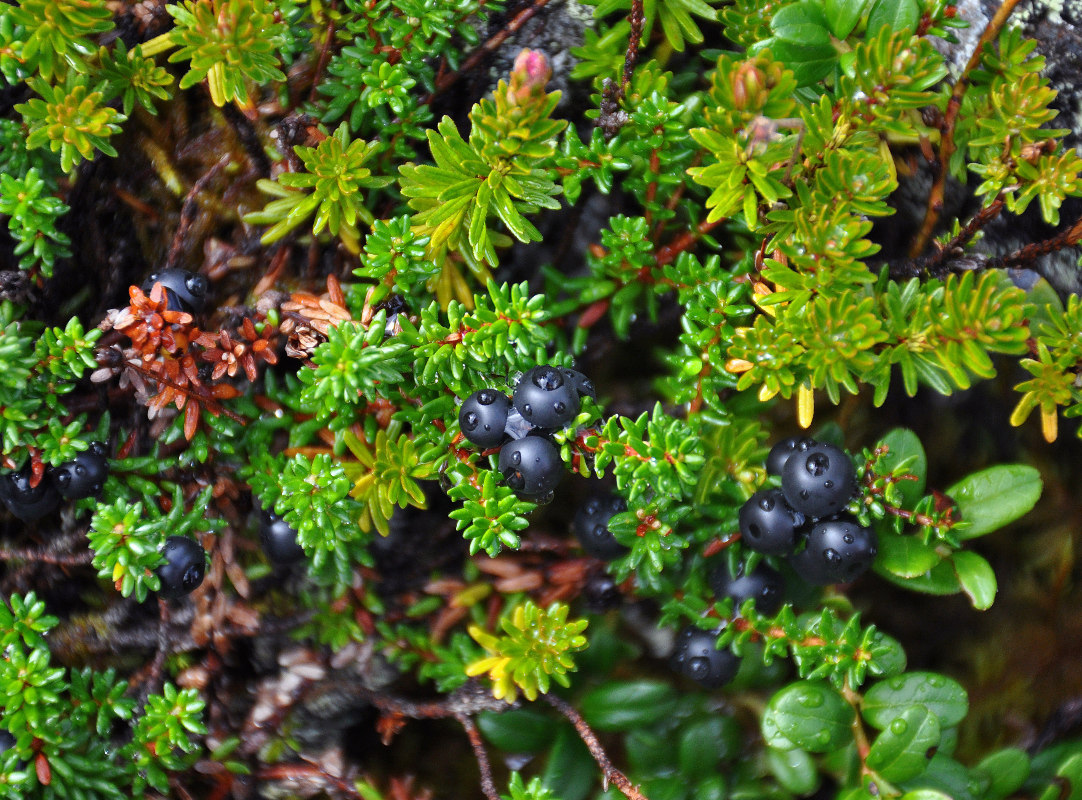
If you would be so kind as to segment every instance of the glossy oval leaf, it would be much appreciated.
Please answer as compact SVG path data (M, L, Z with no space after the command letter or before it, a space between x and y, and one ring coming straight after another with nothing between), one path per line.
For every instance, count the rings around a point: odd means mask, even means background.
M574 730L568 726L562 726L557 734L547 762L541 776L542 783L562 800L584 800L594 789L597 783L597 767L584 743Z
M771 20L771 31L776 39L806 46L822 45L831 46L831 39L828 22L822 7L818 3L806 2L798 2L780 9Z
M993 604L997 591L997 582L995 574L988 562L981 555L968 551L957 551L951 558L954 570L962 589L969 597L974 607L979 610L986 610Z
M1030 757L1023 751L1016 748L1007 748L994 753L983 759L974 769L986 773L990 782L984 800L1002 800L1018 791L1030 774Z
M783 750L795 747L814 752L825 752L839 748L852 737L853 708L828 683L815 681L798 681L782 689L769 702L762 718L763 735L769 745Z
M855 28L870 0L824 0L824 12L831 31L838 39L845 39Z
M926 453L918 436L911 430L904 428L895 428L888 432L880 442L889 449L880 462L888 469L893 472L901 468L905 474L912 475L915 480L902 480L896 486L906 505L914 504L923 496L926 488L927 462Z
M676 705L678 697L676 690L669 684L653 681L610 682L589 692L582 701L581 713L590 725L602 731L626 731L656 723L668 717Z
M937 565L942 559L934 547L911 535L900 535L890 532L880 532L878 538L878 552L875 564L877 570L884 570L898 577L908 579L923 575Z
M490 712L483 712L477 716L478 727L487 740L500 749L510 753L534 753L545 749L550 745L557 731L557 723L554 718L539 711L529 708L519 708L500 713Z
M879 567L878 557L874 566L877 572L892 583L907 589L933 595L948 595L955 594L961 591L957 576L950 561L942 561L926 573L908 579L897 576Z
M878 0L872 9L869 18L867 29L868 34L875 34L885 25L897 32L915 32L921 16L921 8L917 0Z
M963 687L951 678L933 672L912 672L881 681L866 693L862 705L862 715L869 724L880 730L884 730L910 707L919 704L936 716L941 728L958 724L965 716L968 710L968 697Z
M806 751L800 749L780 750L776 748L768 748L767 755L768 766L780 785L786 790L797 796L811 795L819 786L819 775L816 763Z
M946 494L956 502L962 518L968 525L958 531L961 539L970 539L989 533L1023 516L1035 505L1041 494L1043 485L1038 469L1025 465L1015 464L995 466L970 475L948 488Z
M905 781L920 775L927 767L940 741L941 729L938 719L924 705L915 705L906 709L890 723L875 740L866 759L868 766L890 781Z

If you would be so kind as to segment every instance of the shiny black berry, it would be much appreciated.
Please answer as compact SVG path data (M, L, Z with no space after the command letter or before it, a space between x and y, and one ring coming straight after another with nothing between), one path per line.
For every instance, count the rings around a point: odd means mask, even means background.
M855 472L853 462L845 452L831 444L817 443L805 450L794 452L786 462L782 475L782 490L787 501L792 508L810 517L826 517L836 514L846 506L856 490Z
M66 499L79 499L99 495L109 470L106 447L102 442L93 442L86 451L79 453L73 461L66 462L50 471L50 476L60 495Z
M268 559L275 564L284 565L295 563L305 558L305 552L297 540L297 531L287 524L284 519L274 513L262 512L261 517L260 541L263 550Z
M596 613L602 612L618 606L623 598L615 581L606 574L599 574L591 577L587 582L583 590L583 595L590 610Z
M671 667L678 673L695 681L704 687L710 689L717 688L732 680L740 667L740 658L734 655L728 650L719 650L715 647L718 632L705 631L695 627L687 627L677 636L673 653L670 660Z
M771 555L787 555L794 550L796 543L796 529L804 524L804 516L789 506L782 491L777 489L765 489L757 492L742 505L739 514L739 525L743 543L752 550Z
M579 508L572 522L572 530L584 550L590 555L603 560L611 560L628 553L628 548L618 542L607 526L610 519L616 514L627 510L626 500L617 495L607 495L592 498Z
M746 600L754 598L756 611L765 615L772 615L779 611L783 602L784 580L779 572L762 563L749 574L740 574L734 578L726 565L720 565L711 572L710 581L716 596L719 600L728 597L733 598L733 609L737 612Z
M592 381L584 374L576 370L565 367L559 367L560 371L575 390L579 397L588 396L593 399L596 399L596 390Z
M52 482L43 477L36 487L30 486L31 474L30 464L28 464L17 473L9 473L0 477L0 498L13 515L25 522L30 522L40 519L55 510L60 502L60 496Z
M521 439L507 443L500 450L498 462L498 470L504 477L506 484L522 497L535 497L549 494L559 483L564 473L564 466L557 447L549 440L540 436L527 436Z
M16 745L16 739L12 733L5 729L0 729L0 757L10 749Z
M205 575L206 555L202 546L193 539L185 536L169 536L161 552L166 562L156 569L156 573L160 580L159 597L166 599L178 599L189 594L202 584Z
M514 405L525 420L538 427L548 429L563 427L576 416L580 408L580 399L579 394L572 382L556 367L544 365L529 369L521 378L514 390L513 399Z
M498 446L502 442L510 404L509 397L494 389L483 389L472 394L463 403L460 409L458 418L461 431L468 440L479 447L486 449Z
M799 576L809 583L821 585L852 581L864 573L872 566L877 550L877 537L871 529L860 526L855 520L845 518L818 522L809 533L805 549L791 558L791 564Z
M766 462L766 470L768 474L780 476L789 457L796 452L801 452L808 449L816 444L812 438L800 436L793 436L778 442L770 449Z
M141 287L144 293L149 294L156 282L161 284L166 293L168 310L196 313L202 311L206 303L209 284L205 277L183 269L173 268L150 274Z

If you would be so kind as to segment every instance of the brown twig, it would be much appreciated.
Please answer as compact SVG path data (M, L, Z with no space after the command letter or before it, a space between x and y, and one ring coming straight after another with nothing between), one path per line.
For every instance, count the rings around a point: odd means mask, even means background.
M451 87L463 74L467 73L478 65L480 61L500 47L509 36L517 31L540 10L546 6L549 0L533 0L532 4L516 14L501 30L491 37L465 59L457 70L446 72L437 79L434 91L421 99L420 104L425 105L431 102L435 96Z
M575 708L565 701L551 694L543 694L543 699L572 723L580 737L601 769L606 783L612 783L630 800L647 800L646 796L628 779L626 775L614 766L591 728Z
M91 563L93 555L89 550L77 553L64 554L50 552L43 548L34 549L24 548L12 548L0 546L0 561L12 561L35 562L61 566L81 566Z
M465 730L479 766L481 787L488 800L500 800L500 795L493 779L491 763L486 752L478 729L471 716L463 715L456 715L456 718Z
M179 221L165 262L164 269L175 268L180 259L181 251L198 208L196 198L230 161L230 155L225 155L196 181L186 195L181 208Z
M956 149L954 138L955 127L965 93L969 85L971 72L979 65L984 46L994 40L1020 0L1004 0L983 32L963 72L956 82L948 103L941 130L941 138L938 156L938 171L929 196L926 212L921 228L909 252L910 257L916 258L925 250L932 236L943 208L945 186L951 158Z
M1001 194L988 206L979 211L949 243L937 248L935 252L928 256L911 260L891 269L892 277L899 278L917 277L923 274L939 277L951 270L944 268L951 260L962 256L964 246L983 228L1000 214L1005 204Z

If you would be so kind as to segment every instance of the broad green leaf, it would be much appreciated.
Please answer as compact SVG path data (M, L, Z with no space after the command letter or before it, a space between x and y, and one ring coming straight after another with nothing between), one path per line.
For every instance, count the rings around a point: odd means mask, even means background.
M1038 800L1079 800L1082 796L1082 754L1076 754L1065 761L1056 771L1056 775L1059 779L1048 786L1040 796Z
M927 458L922 444L918 436L911 430L904 428L895 428L884 436L880 443L890 448L881 461L891 471L904 464L905 472L914 476L917 480L906 480L898 482L897 487L906 505L914 503L922 497L925 491L927 470Z
M869 724L883 731L909 707L919 704L924 706L937 717L941 727L951 726L960 722L966 715L968 708L968 697L963 687L951 678L932 672L911 672L879 682L866 693L862 705L862 715Z
M988 562L982 556L970 551L957 551L952 557L953 567L963 591L969 596L974 607L979 610L985 610L991 607L997 591L997 582L995 574Z
M935 752L934 748L939 744L941 731L938 719L924 705L915 705L906 709L888 725L873 743L867 758L867 765L889 781L904 781L915 777L924 771Z
M762 731L768 745L781 749L801 748L813 752L826 752L840 747L850 739L854 712L837 691L824 682L798 681L782 689L769 702L762 718Z
M922 789L932 793L927 800L939 800L939 792L953 800L975 800L979 797L983 797L983 790L987 783L986 777L981 774L973 774L962 764L941 753L937 753L932 759L927 769L917 777L905 783L905 788L912 790ZM908 797L912 792L908 792L902 797Z
M901 796L901 800L954 800L948 795L938 791L930 789L916 789L905 793Z
M595 787L597 780L597 767L584 743L574 730L567 726L562 726L557 734L541 777L541 782L561 800L584 800Z
M557 723L554 718L539 711L529 708L521 708L500 713L486 712L479 714L477 719L480 730L491 743L502 750L512 753L534 753L545 749L551 744L557 729Z
M752 49L755 53L762 49L769 49L773 57L792 70L799 86L810 86L830 73L837 61L837 52L831 44L813 43L798 43L773 37L760 43Z
M824 11L831 31L838 39L845 39L855 28L870 0L824 0Z
M1007 748L994 753L983 759L973 770L985 773L990 778L990 784L984 800L1001 800L1013 794L1020 789L1030 772L1030 758L1024 751L1016 748Z
M915 32L921 16L921 8L918 0L878 0L871 10L867 27L868 34L875 34L885 25L897 32Z
M670 684L644 680L614 682L603 685L589 692L582 701L581 711L586 720L594 727L606 731L625 731L656 723L667 718L675 707L678 697L676 690Z
M878 574L897 585L910 590L935 595L946 595L955 594L961 591L956 574L950 561L942 561L926 573L910 579L901 578L887 571L878 569L878 557L875 566Z
M701 781L714 774L721 759L735 753L732 743L736 723L731 717L714 716L688 726L681 734L678 746L678 756L681 774L687 781Z
M776 39L799 45L822 45L831 46L831 40L828 21L821 6L812 2L798 2L780 9L771 20L771 31Z
M892 532L881 532L878 537L878 552L875 564L877 571L884 570L898 577L907 579L916 578L928 572L942 560L934 547L911 535L899 535Z
M988 533L1002 527L1024 515L1033 507L1041 495L1042 483L1039 471L1030 466L1017 464L994 466L970 475L948 488L946 492L958 505L961 518L969 524L958 532L962 539L971 539Z
M776 748L768 748L767 759L770 770L783 788L797 796L811 795L818 788L819 778L817 765L808 752L800 749L781 750Z

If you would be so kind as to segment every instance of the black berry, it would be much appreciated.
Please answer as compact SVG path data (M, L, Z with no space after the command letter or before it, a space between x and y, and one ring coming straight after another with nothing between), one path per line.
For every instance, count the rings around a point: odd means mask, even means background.
M16 737L9 731L5 729L0 729L0 757L10 749L16 745Z
M100 442L93 442L86 451L79 453L73 461L64 463L50 471L50 476L60 495L66 499L78 499L100 495L105 479L108 475L109 468L105 445Z
M511 402L508 397L494 389L483 389L472 394L463 403L460 409L458 418L461 431L468 440L479 447L486 449L498 446L504 439L504 430Z
M560 371L575 390L579 397L588 396L593 399L596 399L596 390L592 381L584 374L576 370L561 366Z
M161 552L166 562L156 569L156 573L160 580L159 597L166 599L178 599L191 593L202 583L205 575L206 557L205 551L201 545L193 539L185 536L171 536L166 539L166 543Z
M629 549L619 543L607 527L610 519L616 514L627 510L626 500L614 494L589 499L576 513L572 523L573 532L584 550L590 555L603 560L612 560L627 553Z
M722 565L711 572L710 581L715 594L719 599L727 597L733 598L733 609L737 612L746 600L754 598L756 611L765 615L772 615L779 611L783 602L784 580L779 572L762 564L749 574L740 574L734 578L727 567Z
M833 515L842 510L852 497L856 489L854 466L849 456L839 448L831 444L817 443L807 449L793 453L786 463L782 475L782 490L787 501L792 508L811 517L825 517Z
M785 464L793 453L803 451L817 444L810 437L792 436L777 443L771 448L766 461L766 470L768 474L778 476L782 474Z
M269 560L275 564L284 565L295 563L305 558L305 552L297 540L297 531L287 524L283 518L273 513L263 512L261 516L262 522L260 533L260 540L263 551Z
M161 283L166 293L167 309L195 313L202 311L206 302L209 283L205 277L183 269L173 268L150 274L141 287L144 292L149 294L155 283Z
M742 505L739 514L739 524L743 543L751 549L765 554L778 555L787 555L794 550L796 543L796 529L804 524L804 517L789 506L782 491L775 489L766 489L758 491Z
M792 566L801 578L810 583L820 585L852 581L870 568L877 552L877 537L871 529L862 527L853 519L836 519L817 523L809 533L805 549L791 558Z
M732 680L740 667L740 658L734 655L728 650L717 650L716 643L718 632L706 631L692 626L684 629L677 637L670 663L674 671L695 681L706 688L717 688Z
M524 374L514 389L513 400L515 407L526 421L540 428L553 429L564 426L576 416L580 407L580 399L579 394L572 382L556 367L544 365L529 370Z
M584 597L590 610L599 613L615 607L620 604L622 598L619 588L613 579L606 574L597 574L588 579L583 591Z
M526 497L535 497L549 494L559 483L564 473L564 466L558 450L552 442L542 436L527 436L521 439L505 444L499 452L498 471L503 475L507 485L520 495Z
M30 486L31 474L30 464L28 464L17 473L9 473L0 477L0 497L13 515L25 522L30 522L40 519L56 509L60 501L60 496L52 482L43 477L36 487Z

